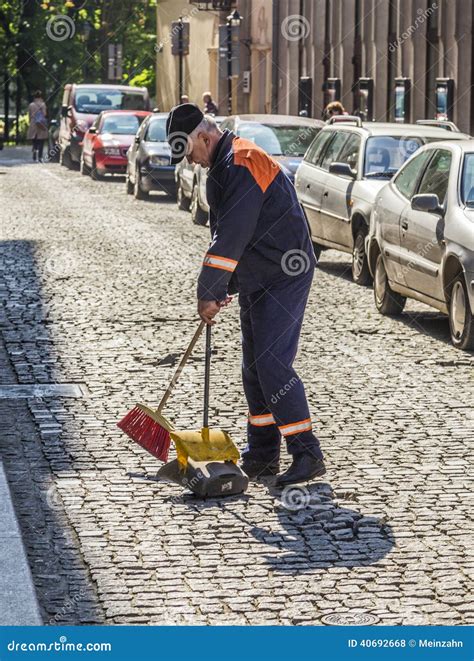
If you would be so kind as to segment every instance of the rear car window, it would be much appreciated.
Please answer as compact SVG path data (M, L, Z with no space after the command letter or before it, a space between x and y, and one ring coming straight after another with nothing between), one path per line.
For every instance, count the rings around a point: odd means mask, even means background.
M108 116L104 118L101 131L103 133L107 133L127 135L132 135L136 133L140 125L139 118L135 115L126 115L128 114L121 115L117 114L117 115Z
M256 122L241 123L237 131L239 136L253 142L270 154L277 156L281 155L292 156L303 156L309 146L320 129L319 127L291 125L267 125Z
M369 177L391 177L398 171L403 164L423 143L421 138L411 136L407 137L401 136L373 136L368 139L366 143L364 165L364 176Z

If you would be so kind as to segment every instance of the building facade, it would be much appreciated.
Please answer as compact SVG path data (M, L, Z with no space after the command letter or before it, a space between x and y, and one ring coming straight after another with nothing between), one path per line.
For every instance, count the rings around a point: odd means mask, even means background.
M230 0L224 11L198 11L195 3L178 0L158 1L158 41L170 27L170 21L178 17L180 10L190 16L190 53L185 59L191 99L195 100L208 87L220 104L220 112L226 115L228 89L225 52L219 57L219 25L225 24L228 12L237 9L242 19L239 31L239 74L232 77L232 111L289 114L296 115L303 109L311 116L319 118L328 101L339 99L347 110L378 121L413 121L417 119L449 117L465 132L474 132L474 49L473 45L474 3L470 0ZM168 80L176 81L176 57L166 52L166 43L160 58L163 72L174 74ZM165 110L177 101L177 94L176 89L156 90ZM158 75L158 88L173 85Z

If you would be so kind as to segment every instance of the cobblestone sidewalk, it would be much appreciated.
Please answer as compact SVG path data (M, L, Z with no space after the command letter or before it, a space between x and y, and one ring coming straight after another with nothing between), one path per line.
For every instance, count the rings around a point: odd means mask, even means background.
M179 488L154 482L157 463L116 429L116 422L137 401L156 403L196 325L195 278L209 235L165 197L139 203L125 195L123 181L96 182L53 164L42 166L10 161L0 179L2 198L0 248L0 348L1 384L84 383L90 395L78 398L38 397L25 400L0 400L0 449L13 494L45 623L320 624L322 616L335 613L361 618L370 613L382 624L473 624L472 445L474 438L474 356L452 349L445 317L413 301L400 319L383 318L375 311L371 290L350 283L347 257L324 252L311 294L298 361L329 468L326 478L281 501L270 485L253 484L244 498L205 502L183 497ZM241 387L237 303L223 313L215 335L211 420L231 432L241 449L245 439L246 409ZM199 426L203 373L202 357L196 352L167 408L181 428ZM299 510L292 500L304 499L306 506Z

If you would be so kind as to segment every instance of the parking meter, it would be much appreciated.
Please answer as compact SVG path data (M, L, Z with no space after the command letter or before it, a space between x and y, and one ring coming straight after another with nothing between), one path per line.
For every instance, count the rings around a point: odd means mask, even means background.
M410 122L411 106L411 78L400 77L395 79L394 98L394 118L395 122L404 123Z
M313 90L313 81L311 77L300 77L299 81L298 92L298 113L302 116L311 117L312 113L312 108L313 102L312 103ZM301 115L302 111L306 113L305 115Z
M373 78L360 77L356 83L355 96L355 103L354 114L358 116L363 120L372 122L373 118L374 83Z
M435 119L444 120L453 120L454 98L454 80L449 78L436 78L435 98L436 100L436 110Z
M324 99L324 108L330 103L336 101L340 101L341 97L341 78L327 78L323 85Z

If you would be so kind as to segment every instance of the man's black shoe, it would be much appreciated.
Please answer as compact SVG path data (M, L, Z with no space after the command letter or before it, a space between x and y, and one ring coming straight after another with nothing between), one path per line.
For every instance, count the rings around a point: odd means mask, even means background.
M279 463L277 462L270 463L243 458L241 466L242 469L250 479L252 479L269 476L273 476L278 474L280 469Z
M303 453L295 456L289 469L280 475L276 481L276 487L283 487L292 484L302 483L325 474L326 470L324 462L322 458L317 458L311 453Z

